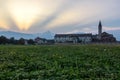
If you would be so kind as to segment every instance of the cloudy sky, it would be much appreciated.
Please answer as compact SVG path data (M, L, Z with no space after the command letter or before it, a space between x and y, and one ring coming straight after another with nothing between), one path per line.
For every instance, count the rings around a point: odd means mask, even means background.
M90 33L93 32L93 33L97 32L97 27L99 20L101 20L103 25L104 26L103 31L112 30L120 30L120 9L119 11L120 5L120 0L0 0L0 30L6 30L22 32L29 33L36 33L48 31L48 30L57 33L63 33L86 32Z

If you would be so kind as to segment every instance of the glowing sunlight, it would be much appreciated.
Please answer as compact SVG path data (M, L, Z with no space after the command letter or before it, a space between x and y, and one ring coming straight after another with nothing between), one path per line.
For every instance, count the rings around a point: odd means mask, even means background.
M28 30L31 25L37 20L38 16L40 13L41 11L42 13L42 8L39 8L38 5L34 4L31 2L28 3L30 4L23 2L25 3L21 2L17 2L19 1L15 2L13 3L12 1L12 5L11 3L9 7L10 7L10 11L9 11L14 21L20 30Z

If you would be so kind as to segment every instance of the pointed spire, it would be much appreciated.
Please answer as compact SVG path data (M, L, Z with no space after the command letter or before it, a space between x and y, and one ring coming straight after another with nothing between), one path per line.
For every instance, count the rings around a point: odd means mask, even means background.
M100 19L99 24L99 25L97 26L102 27L102 24Z

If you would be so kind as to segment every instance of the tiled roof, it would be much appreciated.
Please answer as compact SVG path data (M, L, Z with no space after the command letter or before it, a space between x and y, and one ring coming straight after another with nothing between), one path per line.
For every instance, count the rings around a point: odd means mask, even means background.
M34 39L36 40L47 40L44 38L37 37L37 38Z
M92 36L91 32L90 34L56 34L55 37L68 37L66 36L73 37L81 37L88 36L92 37Z

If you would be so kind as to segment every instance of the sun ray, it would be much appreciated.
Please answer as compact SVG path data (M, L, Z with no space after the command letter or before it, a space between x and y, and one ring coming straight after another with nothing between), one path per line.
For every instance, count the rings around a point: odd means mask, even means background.
M15 1L11 3L9 7L10 7L10 13L13 19L20 30L28 30L33 23L35 22L38 17L38 16L40 13L41 11L42 13L42 7L41 9L37 6L39 5L34 4L36 3L29 2L29 4L26 2L19 1Z

